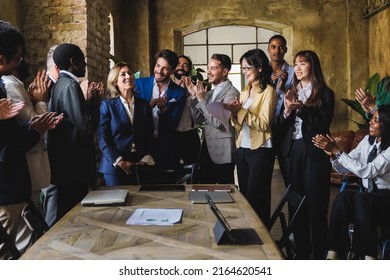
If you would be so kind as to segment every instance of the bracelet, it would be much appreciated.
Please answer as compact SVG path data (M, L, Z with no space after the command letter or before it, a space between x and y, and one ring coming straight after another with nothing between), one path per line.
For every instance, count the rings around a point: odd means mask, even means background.
M375 111L379 110L378 109L378 105L375 105L375 106L370 112L371 115L373 115Z
M335 155L336 159L339 159L342 154L342 152L339 151L338 153L337 151Z

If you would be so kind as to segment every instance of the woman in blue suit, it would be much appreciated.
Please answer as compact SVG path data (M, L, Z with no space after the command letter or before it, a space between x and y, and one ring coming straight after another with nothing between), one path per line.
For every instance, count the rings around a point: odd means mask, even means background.
M153 137L154 127L151 108L148 102L142 99L137 98L134 94L135 82L135 78L128 64L122 62L118 63L110 70L107 81L108 94L110 98L103 100L100 109L100 120L97 132L98 145L102 153L102 157L99 168L99 172L103 173L105 181L107 186L133 184L137 183L135 174L131 171L135 165L154 165L154 161L151 156L153 145Z

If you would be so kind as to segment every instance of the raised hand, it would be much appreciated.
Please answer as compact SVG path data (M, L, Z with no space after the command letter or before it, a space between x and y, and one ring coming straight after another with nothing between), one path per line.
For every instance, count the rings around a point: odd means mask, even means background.
M41 135L41 136L49 129L54 129L63 119L63 114L59 115L58 116L56 112L46 112L46 113L33 117L30 121L30 128L32 128L38 131Z
M332 157L338 152L342 151L337 147L335 139L333 138L328 134L326 136L324 135L318 134L312 138L313 145L321 149L328 155Z
M240 110L242 106L242 102L239 102L237 98L236 97L233 101L228 104L223 104L223 107L231 112L234 118L237 118L238 111Z
M25 104L24 103L23 101L18 102L14 103L9 99L8 99L2 98L4 99L0 99L0 120L8 119L13 117L17 115L23 108Z
M47 102L48 90L50 87L52 82L47 75L45 70L41 71L38 71L36 76L33 81L29 86L27 91L32 102L41 102L39 101Z
M366 113L370 113L375 107L375 99L367 90L366 92L361 88L360 88L355 91L355 99L359 102L363 109Z
M205 99L205 96L208 90L208 86L204 87L202 81L198 80L197 81L195 88L196 92L196 96L199 101Z
M192 98L196 98L196 87L192 82L190 77L186 76L185 78L184 76L184 84L187 89L187 90L192 97Z

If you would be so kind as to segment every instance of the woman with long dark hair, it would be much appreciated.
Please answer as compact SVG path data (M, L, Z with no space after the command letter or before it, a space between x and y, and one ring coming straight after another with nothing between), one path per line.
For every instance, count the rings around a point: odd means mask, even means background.
M346 173L351 172L361 178L364 188L364 192L343 191L338 194L333 203L329 226L328 243L328 259L345 258L350 247L348 233L348 227L350 223L354 223L353 246L353 250L358 254L368 259L372 259L376 257L377 249L377 227L385 224L389 226L390 215L390 105L382 105L374 113L369 123L369 134L359 143L357 147L348 154L341 151L337 146L334 140L330 135L318 135L313 138L314 145L323 150L331 157L333 167L340 173Z
M281 113L277 121L278 133L283 163L286 168L287 181L298 194L306 195L306 201L297 220L293 233L296 247L296 259L324 259L326 250L327 220L327 215L330 193L330 177L331 167L328 156L312 143L312 137L318 134L328 134L333 115L335 98L334 93L325 83L319 59L315 52L308 50L297 52L294 58L294 81L292 89L286 93Z
M244 53L240 59L241 69L247 82L246 86L240 95L240 100L235 100L224 107L232 112L232 121L237 133L236 147L237 149L237 171L240 190L264 223L268 224L270 217L271 191L271 184L274 161L274 156L271 139L271 123L275 110L277 98L275 91L270 84L270 78L272 71L267 57L263 51L259 49L253 49Z

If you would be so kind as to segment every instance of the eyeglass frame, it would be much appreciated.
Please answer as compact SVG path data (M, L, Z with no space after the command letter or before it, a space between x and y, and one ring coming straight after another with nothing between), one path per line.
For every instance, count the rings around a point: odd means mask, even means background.
M241 67L241 72L245 73L254 69L254 66L250 66L246 67Z

